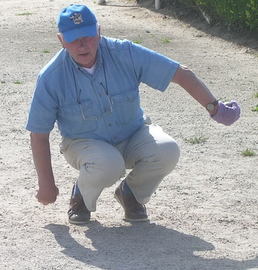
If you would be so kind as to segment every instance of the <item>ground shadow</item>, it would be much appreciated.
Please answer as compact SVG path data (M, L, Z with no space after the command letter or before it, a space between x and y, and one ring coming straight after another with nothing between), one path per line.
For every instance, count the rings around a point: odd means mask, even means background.
M196 8L191 8L187 7L177 4L172 5L172 4L166 6L162 5L160 10L155 10L154 5L154 0L141 0L138 4L138 6L143 7L164 15L164 20L168 17L176 18L209 35L215 36L238 45L246 47L252 52L258 53L258 33L251 33L247 31L242 31L236 32L236 28L234 31L230 30L226 27L220 24L215 23L210 25L207 22L201 14L201 12Z
M93 249L87 248L83 246L74 239L69 232L69 227L64 225L50 224L44 227L52 232L58 244L63 248L62 253L74 259L89 265L95 266L103 269L122 270L126 269L135 270L152 270L156 269L163 270L165 269L178 270L246 270L251 268L258 267L258 257L252 260L238 261L225 258L217 259L206 259L194 253L200 251L210 251L215 249L212 244L192 235L187 235L165 227L160 225L145 223L137 224L129 226L113 227L106 227L96 221L88 224L85 230L85 235L92 243Z

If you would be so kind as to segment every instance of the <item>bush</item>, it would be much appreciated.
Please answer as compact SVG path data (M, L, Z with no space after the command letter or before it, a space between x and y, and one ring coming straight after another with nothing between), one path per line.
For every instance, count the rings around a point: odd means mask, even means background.
M258 0L162 0L166 3L180 3L188 7L192 8L197 7L201 10L205 12L215 21L226 25L231 28L243 30L243 29L247 29L251 31L258 32Z

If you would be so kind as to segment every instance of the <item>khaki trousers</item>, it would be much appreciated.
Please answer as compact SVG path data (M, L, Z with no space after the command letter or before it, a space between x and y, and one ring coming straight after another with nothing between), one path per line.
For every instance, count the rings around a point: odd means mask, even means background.
M79 171L79 176L77 182L85 203L89 211L95 211L97 200L103 189L112 185L117 181L125 176L126 169L131 169L130 173L126 176L126 181L138 202L145 204L149 201L151 196L155 191L163 178L171 172L177 164L180 153L177 143L158 126L154 125L145 125L140 129L130 138L114 146L103 141L91 139L75 139L63 138L60 149L68 163L73 167Z

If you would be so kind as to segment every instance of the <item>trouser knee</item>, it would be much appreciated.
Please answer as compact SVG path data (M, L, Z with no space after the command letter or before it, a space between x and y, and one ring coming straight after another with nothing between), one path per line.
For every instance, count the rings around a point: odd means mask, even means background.
M103 144L104 148L95 147L95 151L90 153L87 158L82 157L80 158L81 162L79 170L80 170L80 174L78 180L78 185L82 195L87 208L91 211L96 211L96 202L103 189L112 185L124 175L125 171L125 167L124 160L122 156L119 151L112 146L108 146Z
M174 141L168 142L164 145L162 145L160 150L158 151L157 155L157 159L159 160L164 172L164 173L168 174L174 169L177 164L179 160L180 154L180 149L177 143L173 140Z
M123 176L125 172L125 166L123 158L117 150L115 153L102 153L98 158L91 161L88 160L82 163L80 167L80 179L85 178L85 181L90 182L93 184L104 187L107 187L113 184Z

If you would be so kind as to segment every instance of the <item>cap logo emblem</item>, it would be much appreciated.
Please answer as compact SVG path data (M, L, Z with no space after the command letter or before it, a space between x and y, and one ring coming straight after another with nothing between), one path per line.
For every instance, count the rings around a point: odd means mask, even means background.
M83 23L83 19L81 14L79 13L74 13L71 17L70 15L70 19L73 20L74 24L79 24Z

